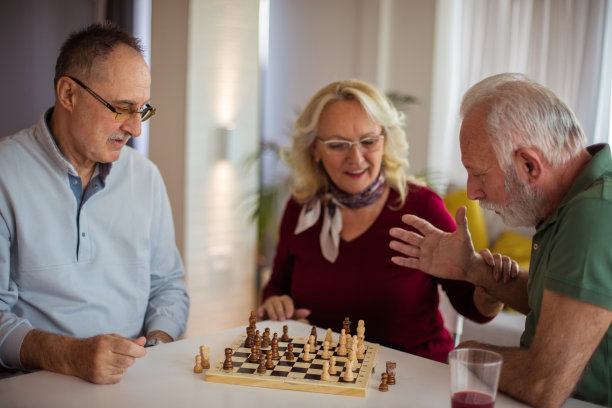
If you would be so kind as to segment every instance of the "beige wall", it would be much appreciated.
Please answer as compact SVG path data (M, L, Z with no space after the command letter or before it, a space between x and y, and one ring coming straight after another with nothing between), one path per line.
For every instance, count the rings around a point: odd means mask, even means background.
M177 247L184 257L185 192L186 96L186 88L189 0L152 0L151 69L152 76L151 99L158 110L154 120L150 121L149 157L159 168L163 176L171 203L175 226Z

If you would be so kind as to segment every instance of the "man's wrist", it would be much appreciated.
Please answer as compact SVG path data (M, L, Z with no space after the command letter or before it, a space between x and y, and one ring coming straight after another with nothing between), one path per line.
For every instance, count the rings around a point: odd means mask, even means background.
M147 340L144 347L147 347L174 341L172 337L163 331L159 330L155 330L147 334Z

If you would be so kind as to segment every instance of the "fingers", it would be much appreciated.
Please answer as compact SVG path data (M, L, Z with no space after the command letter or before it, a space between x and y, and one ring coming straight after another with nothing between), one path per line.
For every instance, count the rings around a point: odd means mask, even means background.
M519 274L519 266L516 261L505 255L498 253L491 253L489 249L483 249L480 253L486 263L492 267L492 273L493 277L496 282L502 281L505 283L517 278Z
M439 231L439 230L427 221L421 218L411 214L407 214L402 217L402 222L414 228L423 235L425 235Z
M419 261L415 258L409 258L397 256L393 256L395 257L391 257L391 261L397 265L400 266L408 268L417 269L419 268Z
M302 308L298 308L300 309L296 309L294 315L293 313L293 318L297 320L300 319L304 319L308 317L311 313L312 312L308 309Z
M280 296L272 296L266 299L260 308L262 317L265 313L270 320L274 320L283 321L293 316L294 312L294 305L293 300L290 296L286 295L282 295Z

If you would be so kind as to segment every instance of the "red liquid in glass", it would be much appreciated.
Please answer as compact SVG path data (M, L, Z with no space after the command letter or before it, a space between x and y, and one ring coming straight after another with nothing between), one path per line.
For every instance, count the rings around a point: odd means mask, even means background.
M451 408L493 408L495 402L490 395L478 392L472 391L462 391L456 393L452 396L451 403Z

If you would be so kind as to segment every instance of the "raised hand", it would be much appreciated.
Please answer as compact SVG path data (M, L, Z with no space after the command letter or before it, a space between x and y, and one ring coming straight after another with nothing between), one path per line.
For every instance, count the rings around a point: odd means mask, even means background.
M390 235L397 240L391 240L389 247L406 256L395 256L390 259L398 265L420 270L431 275L448 279L465 280L471 264L480 258L474 249L467 226L466 207L462 205L457 211L455 217L458 230L452 233L445 232L435 227L425 220L410 214L404 215L401 220L409 226L413 227L417 232L395 227L390 230Z

